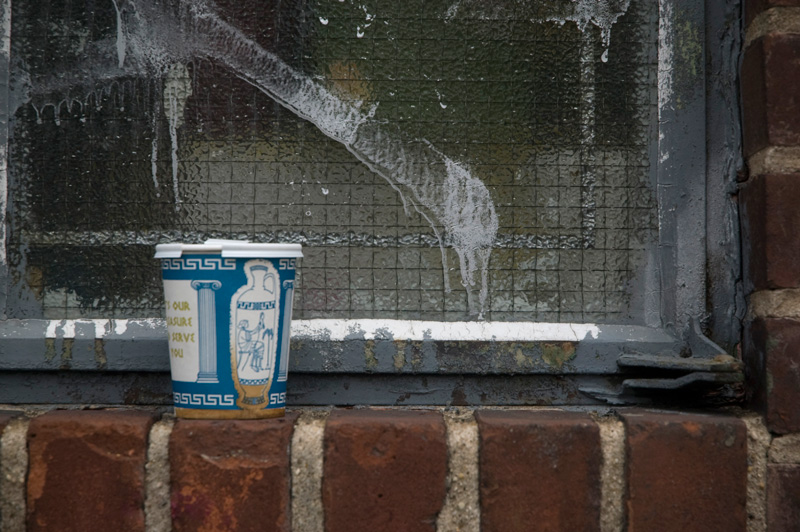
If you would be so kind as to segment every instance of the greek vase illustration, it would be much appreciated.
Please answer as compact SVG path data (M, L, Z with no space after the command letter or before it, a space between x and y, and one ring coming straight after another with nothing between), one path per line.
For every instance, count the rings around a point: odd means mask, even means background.
M231 343L233 376L239 396L236 404L245 409L264 409L268 404L267 395L273 380L277 350L277 338L279 287L279 276L277 271L269 261L256 259L247 262L244 267L247 277L247 284L241 287L234 295L231 301Z

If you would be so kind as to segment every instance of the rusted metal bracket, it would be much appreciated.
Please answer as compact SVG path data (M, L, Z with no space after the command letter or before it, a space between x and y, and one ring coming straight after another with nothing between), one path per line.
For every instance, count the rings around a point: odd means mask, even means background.
M623 373L636 373L637 377L624 379L619 390L581 389L582 393L614 405L650 403L655 395L664 398L674 397L679 394L683 396L725 396L737 394L720 394L719 390L726 385L736 385L744 382L743 365L741 361L728 354L703 334L700 328L699 320L695 319L691 324L683 350L679 353L668 353L652 354L633 351L621 355L617 360L617 364Z

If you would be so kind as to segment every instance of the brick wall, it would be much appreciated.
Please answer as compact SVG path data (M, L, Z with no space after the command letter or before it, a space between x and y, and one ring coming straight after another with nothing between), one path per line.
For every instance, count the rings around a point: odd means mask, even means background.
M746 37L741 73L744 153L748 171L740 190L745 292L748 297L748 312L744 329L743 356L747 366L748 388L753 406L763 414L766 426L772 433L784 435L775 439L770 450L765 483L767 495L767 517L771 530L798 530L800 526L800 458L797 453L800 429L800 185L800 34L800 0L746 0L745 5ZM784 453L783 446L792 447L793 451Z
M56 410L44 412L0 413L0 529L5 531L40 530L79 531L124 530L429 531L633 530L794 531L800 521L800 434L772 438L758 415L729 413L687 413L626 409L604 415L544 408L483 409L430 409L313 409L292 411L283 419L248 421L210 421L178 420L151 410Z
M744 146L748 175L740 190L743 241L745 290L748 296L748 316L745 324L744 357L748 367L749 388L754 406L764 413L767 426L773 432L783 434L800 431L800 207L800 72L800 0L748 0L746 4L746 27L745 48L741 74L744 129Z

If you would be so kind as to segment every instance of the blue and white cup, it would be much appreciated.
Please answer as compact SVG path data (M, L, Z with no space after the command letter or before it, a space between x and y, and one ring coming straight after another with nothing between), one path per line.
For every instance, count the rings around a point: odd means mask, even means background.
M297 259L302 257L301 245L297 244L265 244L226 240L209 240L202 244L163 244L156 246L156 258L161 260L164 289L173 393L176 415L183 418L224 419L252 419L284 416L285 411L292 305Z

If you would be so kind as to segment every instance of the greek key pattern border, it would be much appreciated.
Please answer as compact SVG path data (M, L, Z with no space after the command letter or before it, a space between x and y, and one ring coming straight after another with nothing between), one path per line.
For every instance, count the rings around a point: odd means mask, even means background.
M189 258L185 259L181 258L162 259L162 270L236 270L236 258L205 257L203 258Z
M177 406L234 406L235 402L234 395L188 393L174 392L173 395L174 404Z

